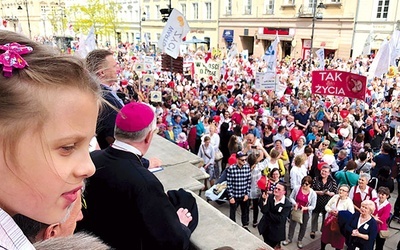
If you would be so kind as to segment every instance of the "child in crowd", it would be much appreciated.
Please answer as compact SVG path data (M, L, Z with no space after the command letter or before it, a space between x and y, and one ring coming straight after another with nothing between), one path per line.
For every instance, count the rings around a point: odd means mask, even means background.
M1 95L0 116L0 193L0 227L2 231L0 239L0 247L6 249L35 249L11 217L20 214L48 225L64 221L69 217L69 211L76 200L81 198L79 191L83 188L85 179L94 174L95 168L89 156L89 144L95 134L96 122L101 101L100 85L86 70L83 61L75 57L58 55L49 47L34 42L21 34L0 30L0 91Z
M187 150L189 150L189 145L188 143L186 134L183 132L181 132L178 136L177 141L177 145Z

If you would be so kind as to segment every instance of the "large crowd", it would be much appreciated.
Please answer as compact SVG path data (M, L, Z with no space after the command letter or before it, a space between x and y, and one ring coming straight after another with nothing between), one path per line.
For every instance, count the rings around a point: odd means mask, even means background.
M207 59L222 62L220 79L208 77L199 78L194 71L181 74L161 71L161 56L155 56L154 67L146 72L136 72L133 65L141 61L145 54L140 51L130 53L121 43L122 53L118 53L122 71L120 84L116 89L128 103L132 100L148 102L156 108L158 134L201 157L205 163L202 169L211 176L205 183L205 190L217 183L227 180L227 199L230 204L230 218L235 221L235 210L240 206L242 213L242 226L248 230L249 223L249 207L254 211L253 226L258 226L258 207L266 190L256 184L262 176L267 176L269 187L268 193L273 193L278 180L285 182L288 187L287 195L294 208L301 208L305 211L298 238L297 246L301 248L309 217L311 221L310 237L314 239L318 229L318 215L323 214L323 222L332 215L337 216L339 210L368 214L376 221L376 230L372 232L363 232L367 237L344 232L340 233L322 230L321 244L323 249L327 243L338 249L342 249L345 243L351 249L364 245L362 249L371 249L376 243L376 249L382 249L386 238L379 233L386 230L389 219L399 219L400 200L387 200L394 189L394 180L399 181L400 123L400 76L396 67L380 78L369 76L369 68L374 56L351 59L330 58L325 61L325 69L345 71L367 76L366 99L362 100L340 96L322 96L311 92L311 72L319 68L315 60L310 67L308 60L287 57L278 61L276 72L280 83L287 86L282 95L278 95L278 91L257 89L255 82L255 72L263 72L267 66L262 60L251 56L245 61L240 55L233 57L214 57L207 52L190 50L183 58L188 62ZM296 222L290 221L289 235L270 237L271 230L260 232L267 243L278 248L291 243ZM158 75L153 86L141 86L140 76L147 73ZM162 101L152 102L150 94L153 89L162 92ZM279 179L269 175L275 167L279 170ZM303 200L297 195L300 189L309 199ZM374 201L363 209L364 200ZM346 205L338 204L342 198ZM373 188L368 192L367 184ZM311 186L308 191L304 184Z

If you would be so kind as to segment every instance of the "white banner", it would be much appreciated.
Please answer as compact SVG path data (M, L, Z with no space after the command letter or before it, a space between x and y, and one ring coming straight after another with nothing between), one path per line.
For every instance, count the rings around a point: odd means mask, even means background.
M191 30L184 16L178 10L174 8L170 14L167 22L164 28L158 43L158 47L166 53L175 59L179 56L180 47L182 40L187 34Z
M146 86L153 86L154 84L154 76L151 74L144 74L142 80L142 85L144 86L148 85Z
M382 75L387 73L389 69L390 63L390 46L389 42L385 39L384 39L378 52L370 66L369 72L369 76L370 78L377 77L379 78L383 76Z
M275 90L276 88L276 74L272 72L256 72L255 81L255 88L259 90Z
M276 72L277 61L278 45L280 41L280 40L277 34L275 39L268 48L265 52L263 59L266 63L268 72Z
M144 59L144 69L147 71L152 70L154 67L154 58L151 56L145 56Z
M319 66L318 68L322 70L325 69L325 61L324 48L320 48L320 49L316 51L317 57L319 62Z
M143 71L144 69L144 64L142 63L136 63L134 66L134 71L139 72Z
M363 50L362 51L362 55L370 55L371 53L371 46L372 38L373 34L372 31L371 31L366 40L364 44Z
M162 100L162 95L161 91L151 91L150 94L150 100L153 102L161 102Z
M204 61L195 61L194 65L195 67L195 75L196 73L199 77L200 78L207 78L212 75L213 79L219 79L220 77L220 71L221 63L217 61L213 61L209 60L206 64Z

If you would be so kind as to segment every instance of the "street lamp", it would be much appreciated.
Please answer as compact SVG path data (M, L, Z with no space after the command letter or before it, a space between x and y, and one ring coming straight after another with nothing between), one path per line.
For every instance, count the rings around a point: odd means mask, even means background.
M146 12L144 12L141 15L140 19L139 17L139 36L140 34L139 43L143 42L142 41L142 22L146 21Z
M312 12L312 29L311 38L310 49L309 68L310 73L312 68L313 49L313 44L314 34L316 15L316 11L318 8L318 14L321 14L321 15L318 15L318 19L322 19L322 15L322 13L320 13L321 9L325 9L326 7L321 1L318 5L317 7L316 5L316 1L312 0L313 1Z
M26 0L24 0L23 3L25 6L27 18L28 26L29 33L29 37L31 40L32 36L31 38L31 32L30 19L28 7L28 1ZM22 10L23 9L20 4L18 7L18 10Z
M171 0L169 0L169 4L167 10L166 8L162 9L160 9L160 11L162 18L162 22L167 22L168 20L168 18L173 9L172 8Z

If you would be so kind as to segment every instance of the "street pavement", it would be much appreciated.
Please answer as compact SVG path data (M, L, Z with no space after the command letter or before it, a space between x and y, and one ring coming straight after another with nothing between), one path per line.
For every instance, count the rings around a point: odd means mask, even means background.
M390 228L391 235L386 241L384 246L384 250L397 250L397 245L400 239L400 230ZM307 245L314 241L320 241L321 232L317 232L315 239L310 239L311 218L310 218L305 236L302 242L304 247L303 249L307 250ZM209 204L217 208L220 212L229 217L229 205L227 202L222 204L218 204L213 201L209 201ZM299 229L299 225L297 225L293 239L292 243L286 246L282 246L282 249L287 250L293 250L298 249L297 244L297 237ZM395 191L391 194L391 198L389 200L392 205L392 213L393 211L393 206L398 194L397 181L395 184ZM253 228L251 223L249 226L249 228L252 234L253 234L262 240L262 236L258 234L257 228ZM240 206L237 210L236 221L241 226L240 218L241 218ZM400 223L393 221L391 224L392 227L400 228ZM326 250L335 250L329 244L326 248ZM252 209L250 209L250 224L252 221ZM206 199L203 192L201 192L201 198ZM287 224L287 228L286 233L288 233L289 222ZM321 223L322 218L321 216L318 223ZM259 219L261 219L261 212L259 215ZM308 248L311 249L319 249L318 247L316 248ZM234 248L236 246L230 246Z

